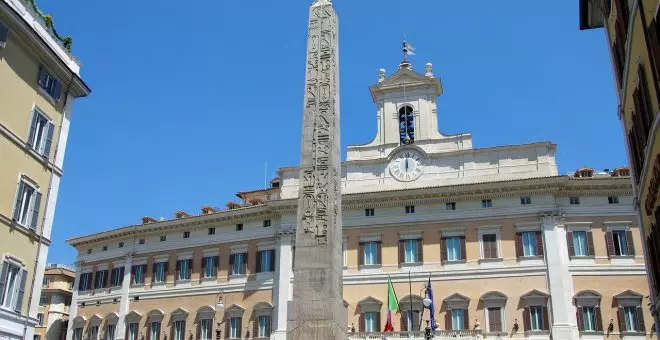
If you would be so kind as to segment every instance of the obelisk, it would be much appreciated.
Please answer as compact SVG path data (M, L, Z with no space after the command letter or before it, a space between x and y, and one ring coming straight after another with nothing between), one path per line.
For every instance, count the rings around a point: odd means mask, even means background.
M287 340L346 340L347 312L343 303L342 266L342 224L340 183L341 179L339 89L338 65L338 22L336 13L330 0L317 0L311 5L309 21L301 154L293 292L293 298L289 307Z

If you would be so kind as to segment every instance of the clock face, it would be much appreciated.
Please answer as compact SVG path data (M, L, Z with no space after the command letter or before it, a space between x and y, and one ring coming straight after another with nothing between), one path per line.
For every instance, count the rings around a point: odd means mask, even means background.
M397 153L392 160L389 166L390 174L396 179L404 182L413 181L420 177L423 172L424 164L423 157L419 152L412 150L402 150Z

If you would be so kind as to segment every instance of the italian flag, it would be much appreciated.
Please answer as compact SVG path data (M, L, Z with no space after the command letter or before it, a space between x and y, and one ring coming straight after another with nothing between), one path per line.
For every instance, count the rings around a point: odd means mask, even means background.
M387 315L387 320L385 325L384 332L390 332L394 331L392 323L392 313L395 312L395 313L399 311L398 300L390 278L388 276L388 289L387 296L388 294L387 301L388 308Z

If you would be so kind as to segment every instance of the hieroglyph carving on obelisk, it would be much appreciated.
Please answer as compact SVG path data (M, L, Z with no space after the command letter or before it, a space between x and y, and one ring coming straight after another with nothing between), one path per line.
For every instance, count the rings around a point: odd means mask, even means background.
M346 309L343 303L342 268L342 229L340 179L341 169L339 129L338 28L337 15L330 0L316 0L310 9L307 55L301 156L294 275L293 298L289 309L287 339L292 340L346 340Z

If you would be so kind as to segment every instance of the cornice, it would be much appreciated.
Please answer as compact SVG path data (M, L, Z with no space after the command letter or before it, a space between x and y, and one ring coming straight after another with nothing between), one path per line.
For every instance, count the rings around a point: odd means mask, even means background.
M561 197L580 196L632 195L632 186L629 178L604 178L574 179L568 176L555 176L492 182L476 183L394 190L386 190L342 195L343 210L400 206L408 204L433 204L457 201L491 199L524 195L553 195ZM149 234L156 231L160 232L221 223L243 223L267 217L272 218L297 212L297 199L269 200L262 205L252 206L210 214L129 226L89 235L69 239L67 242L74 247L116 238Z

